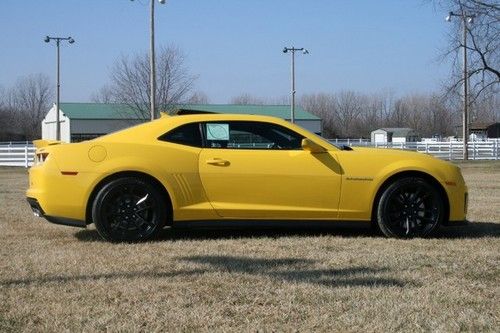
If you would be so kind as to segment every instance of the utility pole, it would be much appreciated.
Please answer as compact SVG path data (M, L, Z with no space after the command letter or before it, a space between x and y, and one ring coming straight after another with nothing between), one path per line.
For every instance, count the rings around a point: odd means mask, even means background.
M468 111L469 104L468 79L467 56L467 33L468 29L467 24L473 22L475 15L469 15L464 11L461 12L463 13L457 14L453 12L449 12L449 14L446 18L446 21L450 22L453 15L462 19L463 37L462 35L463 58L463 104L462 125L463 147L463 160L468 160L468 155L469 115L469 109Z
M468 104L469 106L468 97L468 81L467 58L467 16L462 14L463 26L463 80L463 141L463 158L466 162L468 159L468 137L469 129L468 131L469 123L469 115Z
M155 0L150 0L150 115L151 121L158 118L158 113L156 110L156 76L155 53ZM165 4L166 0L158 0L160 4Z
M283 53L291 52L291 106L291 113L290 117L291 119L291 123L295 123L295 93L296 95L295 86L295 53L296 51L300 51L304 54L309 54L308 50L304 48L296 48L292 46L291 48L285 47L284 46Z
M59 114L60 106L60 42L66 40L72 45L75 41L72 37L54 37L46 36L44 40L47 44L53 39L56 43L56 82L57 80L56 87L56 140L61 141L60 120Z
M155 41L154 32L154 5L155 1L151 0L150 9L150 110L151 120L157 119L156 110L156 77L155 56L155 46L154 39Z

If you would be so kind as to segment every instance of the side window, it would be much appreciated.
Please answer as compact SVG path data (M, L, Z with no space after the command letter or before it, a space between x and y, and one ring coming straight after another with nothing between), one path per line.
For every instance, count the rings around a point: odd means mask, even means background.
M237 121L233 122L222 122L204 123L202 127L207 148L251 149L273 149L292 150L301 149L302 136L284 127L270 123L256 122L242 122Z
M178 127L170 131L163 135L158 138L160 140L174 143L184 145L196 147L202 147L202 139L199 126L199 123L190 123Z

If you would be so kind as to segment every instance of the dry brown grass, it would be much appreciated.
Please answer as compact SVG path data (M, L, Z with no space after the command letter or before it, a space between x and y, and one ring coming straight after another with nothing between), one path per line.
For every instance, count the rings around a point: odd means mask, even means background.
M84 230L52 225L32 216L23 196L27 183L25 169L0 168L0 331L320 331L497 331L500 326L500 259L500 162L484 162L461 165L470 190L469 218L475 222L470 227L446 229L433 239L395 240L372 235L364 229L351 228L263 230L179 231L166 230L161 240L145 244L112 244L100 241L94 229Z

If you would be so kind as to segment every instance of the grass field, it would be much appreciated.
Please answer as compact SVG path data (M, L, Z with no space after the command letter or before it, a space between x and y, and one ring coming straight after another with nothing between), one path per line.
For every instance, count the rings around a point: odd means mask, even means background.
M346 228L275 230L166 230L159 241L143 244L112 244L101 241L93 227L86 230L52 225L32 215L24 197L27 180L26 170L18 168L0 168L0 331L243 331L500 331L500 162L495 162L461 164L470 192L469 218L474 223L467 227L442 229L433 239L398 240L381 238L362 228Z

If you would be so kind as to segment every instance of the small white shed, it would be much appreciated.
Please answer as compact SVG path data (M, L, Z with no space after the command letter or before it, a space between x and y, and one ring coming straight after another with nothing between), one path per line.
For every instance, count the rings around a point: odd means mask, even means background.
M90 139L141 123L143 120L138 119L134 112L126 106L118 104L84 103L60 103L59 117L61 133L61 141L68 142L77 142ZM56 107L55 103L42 121L42 139L56 140Z
M381 128L371 132L371 142L378 143L395 143L416 142L420 140L420 135L414 130L410 128Z

